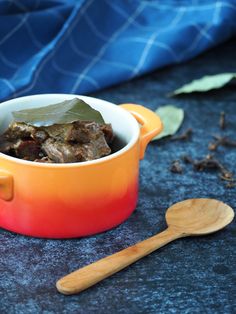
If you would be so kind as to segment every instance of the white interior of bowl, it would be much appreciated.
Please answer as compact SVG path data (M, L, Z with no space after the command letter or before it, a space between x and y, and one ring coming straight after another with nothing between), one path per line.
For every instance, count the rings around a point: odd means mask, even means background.
M87 103L92 107L97 110L101 113L106 123L111 123L115 134L120 140L126 144L122 149L111 155L102 158L97 160L84 162L80 164L98 162L101 160L108 159L122 153L126 150L130 148L138 140L139 134L139 126L137 122L133 116L127 111L122 108L111 103L106 101L91 97L78 95L64 94L44 94L40 95L27 96L18 98L4 102L0 104L0 135L8 126L13 119L11 112L29 108L41 107L60 102L77 97L83 100ZM20 160L20 161L26 163L30 163L28 161ZM4 155L7 158L13 158L8 156ZM56 166L60 166L60 164L56 164Z

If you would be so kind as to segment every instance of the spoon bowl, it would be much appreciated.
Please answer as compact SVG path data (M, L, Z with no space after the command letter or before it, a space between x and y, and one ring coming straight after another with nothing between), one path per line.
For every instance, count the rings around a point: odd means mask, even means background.
M184 234L189 235L202 235L212 233L217 231L223 228L227 225L233 220L234 216L234 212L232 208L226 204L220 201L213 199L201 198L196 199L190 199L177 203L173 205L167 210L166 215L166 220L169 228L173 228Z

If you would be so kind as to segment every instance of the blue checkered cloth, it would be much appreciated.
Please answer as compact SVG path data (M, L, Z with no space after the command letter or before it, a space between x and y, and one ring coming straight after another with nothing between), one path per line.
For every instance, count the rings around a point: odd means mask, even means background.
M132 0L0 0L0 100L28 94L59 92L86 94L136 77L167 65L179 63L191 59L205 50L222 42L236 34L236 0L209 1L199 0L168 0L162 1L152 0L148 1Z

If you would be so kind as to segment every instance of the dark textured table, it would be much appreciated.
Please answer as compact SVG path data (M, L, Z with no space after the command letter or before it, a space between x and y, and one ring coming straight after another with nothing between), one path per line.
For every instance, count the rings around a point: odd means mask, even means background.
M152 109L169 103L183 107L186 115L182 130L190 127L194 130L192 140L173 142L166 139L150 144L145 158L140 164L140 187L139 202L136 210L128 220L117 228L99 235L86 238L69 240L46 240L26 237L2 230L0 232L0 313L15 313L19 314L36 313L184 313L235 313L236 303L236 222L216 234L198 238L181 239L163 248L138 262L127 269L100 283L79 295L71 296L64 296L56 292L55 281L66 273L106 256L146 238L166 228L164 216L166 208L171 204L186 198L203 197L217 198L236 208L236 188L228 189L215 172L195 172L190 165L185 167L183 175L170 173L169 168L172 161L187 153L194 158L201 158L208 153L207 147L213 133L224 134L235 138L236 130L236 101L235 86L228 86L218 91L169 99L165 95L184 83L207 74L213 74L221 72L236 72L235 54L236 50L236 41L232 40L187 63L163 69L152 74L93 95L115 103L130 102L142 104ZM236 148L220 148L216 154L229 169L235 171L236 162ZM227 127L223 133L218 126L219 114L223 109L226 113Z

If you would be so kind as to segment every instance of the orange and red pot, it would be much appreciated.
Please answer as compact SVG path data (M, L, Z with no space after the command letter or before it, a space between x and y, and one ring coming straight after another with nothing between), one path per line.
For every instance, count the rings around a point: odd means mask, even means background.
M126 104L118 106L100 99L76 95L101 113L105 121L112 124L114 132L123 144L122 148L110 155L96 160L79 163L61 164L49 164L32 162L19 159L0 153L0 227L18 233L31 236L49 238L68 238L86 236L101 232L116 226L128 218L135 209L138 195L139 160L143 158L146 147L150 140L162 131L162 124L158 116L146 108L138 105ZM45 94L23 97L7 101L0 104L0 133L7 127L12 118L11 111L42 106L52 104L76 97L75 95L59 94Z

